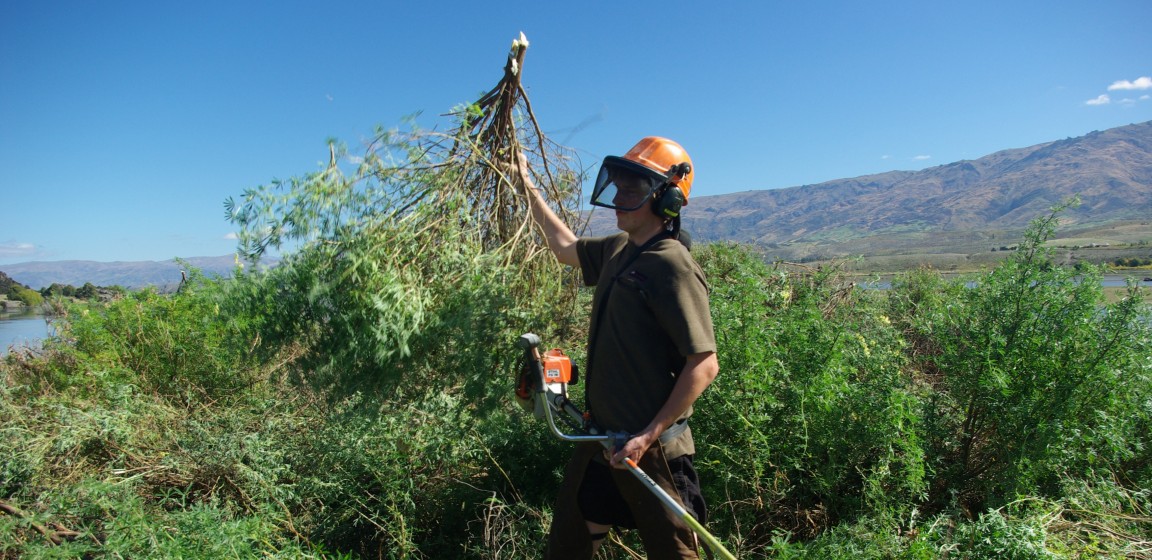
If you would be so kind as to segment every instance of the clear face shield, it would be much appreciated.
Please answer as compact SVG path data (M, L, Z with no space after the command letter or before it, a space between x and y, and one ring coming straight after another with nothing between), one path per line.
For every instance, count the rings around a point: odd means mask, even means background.
M609 157L601 167L592 194L591 204L606 208L624 211L637 210L646 204L653 194L666 180L643 167L624 160Z

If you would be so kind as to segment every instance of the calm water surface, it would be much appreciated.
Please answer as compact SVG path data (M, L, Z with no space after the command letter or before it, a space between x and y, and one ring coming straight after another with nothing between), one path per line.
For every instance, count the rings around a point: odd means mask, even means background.
M42 339L52 335L51 328L43 314L27 311L14 313L6 312L0 312L0 356L7 354L11 347L22 347L26 346L37 347Z

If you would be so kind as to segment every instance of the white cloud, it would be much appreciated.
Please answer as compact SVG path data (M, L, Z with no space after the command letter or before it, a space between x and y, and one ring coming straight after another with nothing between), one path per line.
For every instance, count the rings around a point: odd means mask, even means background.
M230 240L236 240L238 239L238 235L234 232L229 232L223 236L223 239Z
M891 157L893 156L885 154L887 155L882 155L881 158L882 160L886 160L891 159Z
M1105 105L1110 103L1111 101L1110 97L1106 94L1102 94L1096 98L1086 101L1085 104L1094 106L1099 105Z
M1145 95L1140 96L1138 99L1141 101L1146 101L1150 99L1152 99L1152 95L1145 94Z
M916 156L911 159L919 161L931 159L932 156L928 155L918 155Z
M0 243L0 258L9 258L33 255L36 251L36 246L30 243L11 242Z
M1107 87L1108 91L1121 90L1143 90L1152 89L1152 77L1144 76L1136 79L1135 81L1121 80L1115 82Z

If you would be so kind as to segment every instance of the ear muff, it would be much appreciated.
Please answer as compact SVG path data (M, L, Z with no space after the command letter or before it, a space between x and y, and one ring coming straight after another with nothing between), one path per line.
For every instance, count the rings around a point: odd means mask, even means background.
M654 199L651 207L654 213L664 219L669 219L678 217L681 209L685 201L681 189L670 183L665 183L659 190Z

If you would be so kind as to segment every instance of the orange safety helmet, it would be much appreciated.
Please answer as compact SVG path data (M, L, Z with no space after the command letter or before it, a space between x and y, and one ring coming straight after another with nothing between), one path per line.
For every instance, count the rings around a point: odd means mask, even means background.
M646 137L641 140L622 157L608 156L604 159L593 190L591 203L597 206L628 211L639 209L651 198L656 199L652 210L665 219L678 218L681 206L686 206L694 177L694 170L688 154L677 142L661 137Z

